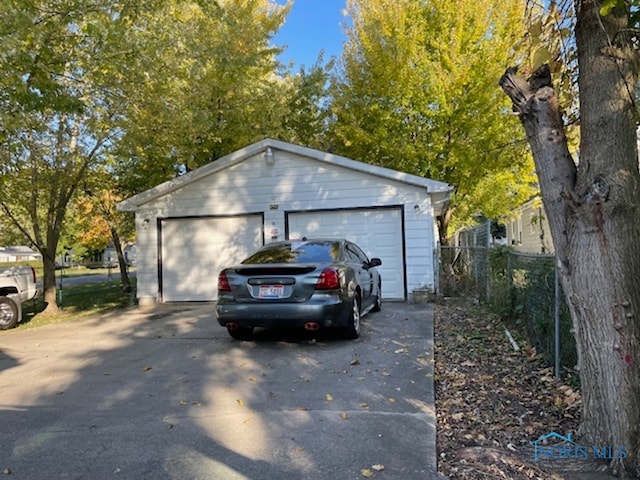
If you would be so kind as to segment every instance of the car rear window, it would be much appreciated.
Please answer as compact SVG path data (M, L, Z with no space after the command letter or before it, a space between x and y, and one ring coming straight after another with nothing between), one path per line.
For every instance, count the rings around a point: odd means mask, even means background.
M242 264L294 263L329 263L337 261L339 256L339 243L335 242L321 242L293 241L290 243L268 246L260 250L242 262Z

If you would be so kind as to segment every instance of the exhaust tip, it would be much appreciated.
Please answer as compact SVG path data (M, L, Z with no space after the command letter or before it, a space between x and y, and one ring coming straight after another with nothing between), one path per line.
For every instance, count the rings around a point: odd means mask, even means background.
M304 326L305 330L312 331L316 331L320 329L320 325L318 323L314 322L308 322L304 324Z
M239 327L237 323L233 322L226 323L226 328L230 331L238 330Z

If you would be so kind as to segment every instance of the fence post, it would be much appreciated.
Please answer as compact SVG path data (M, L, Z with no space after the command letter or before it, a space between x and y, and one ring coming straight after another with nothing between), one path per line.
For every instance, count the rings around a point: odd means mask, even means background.
M512 283L512 255L511 251L507 250L507 292L508 300L509 314L511 315L513 312L513 306Z
M436 296L439 296L441 292L440 288L440 284L441 266L440 264L442 256L442 251L440 242L438 241L433 251L434 278L434 284L435 284L434 288Z
M560 307L560 290L558 268L556 264L555 268L554 291L555 289L554 308L555 348L555 378L558 379L560 378Z
M484 250L485 259L486 281L485 296L486 294L486 303L491 302L491 284L492 276L489 252L489 247L487 246Z

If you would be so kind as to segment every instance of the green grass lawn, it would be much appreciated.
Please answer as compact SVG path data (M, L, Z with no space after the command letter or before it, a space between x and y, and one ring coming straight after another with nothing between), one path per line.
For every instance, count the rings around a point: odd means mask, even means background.
M25 328L36 327L48 324L72 321L84 318L90 315L105 313L112 310L125 308L134 304L135 296L136 278L130 278L133 293L124 293L118 272L112 272L113 278L119 280L111 282L99 282L81 285L64 286L62 291L58 290L57 302L60 309L58 313L44 313L44 304L42 294L34 299L23 304L23 320L17 328ZM82 269L86 272L94 272L98 274L100 270L90 270ZM106 273L106 269L101 273Z

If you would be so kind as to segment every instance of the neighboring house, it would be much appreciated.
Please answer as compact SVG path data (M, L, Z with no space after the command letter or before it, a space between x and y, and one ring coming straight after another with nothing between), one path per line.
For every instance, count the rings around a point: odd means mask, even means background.
M511 213L510 219L505 222L507 227L507 244L512 246L519 251L529 253L545 253L549 254L554 253L553 243L545 211L540 197L536 196Z
M216 300L217 292L217 275L221 269L240 261L257 248L271 241L306 237L346 237L358 243L368 254L382 259L383 298L388 299L407 299L407 292L420 285L436 288L434 253L438 237L435 219L449 200L452 190L448 184L356 161L343 157L272 139L266 139L234 152L200 168L141 193L120 203L118 210L135 212L137 255L137 294L140 303Z
M83 261L83 265L89 268L117 267L118 265L117 252L112 243L103 250L94 252L91 256L84 259ZM132 266L136 264L136 243L128 242L123 248L123 255L127 265Z
M0 263L30 261L42 261L42 255L31 248L27 246L8 246L6 247L0 247Z
M131 266L136 264L136 248L137 248L135 243L128 242L123 248L122 251L125 261L127 265ZM117 253L115 248L113 245L109 245L104 251L102 255L103 259L103 263L106 265L117 266L118 264Z
M452 237L448 239L449 246L454 247L487 247L505 243L506 239L499 238L493 235L493 222L489 220L486 220L474 226L470 226L457 230Z

